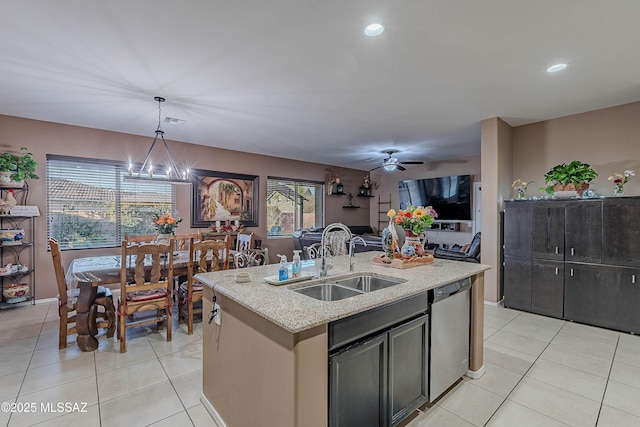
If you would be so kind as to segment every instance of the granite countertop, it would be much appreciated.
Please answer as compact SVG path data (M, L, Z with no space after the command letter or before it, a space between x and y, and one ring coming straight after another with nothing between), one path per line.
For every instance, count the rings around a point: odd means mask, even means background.
M247 308L291 333L297 333L345 317L423 292L434 287L480 273L491 268L487 265L437 259L432 264L404 269L397 269L372 264L372 257L378 252L362 252L354 255L354 272L348 272L349 261L348 256L333 257L333 267L326 278L307 280L287 285L275 286L265 282L264 277L277 276L278 264L255 267L239 270L229 270L199 274L196 278L219 293ZM293 291L294 289L329 280L357 275L363 273L386 276L407 280L404 283L375 291L336 301L321 301ZM316 265L311 261L303 261L303 273L311 274L321 262L316 259ZM243 284L235 281L235 274L239 272L249 272L252 280Z

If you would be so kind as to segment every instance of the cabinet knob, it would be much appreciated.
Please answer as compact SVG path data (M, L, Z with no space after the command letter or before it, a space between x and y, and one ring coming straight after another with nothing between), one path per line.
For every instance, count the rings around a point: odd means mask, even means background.
M634 274L632 274L632 278L631 283L634 284L636 283L636 275Z
M555 269L555 274L558 275L559 273L559 269L557 266Z
M570 270L570 276L573 277L574 275L574 270L572 267Z
M559 248L557 245L555 248L555 253L556 255L559 254Z
M572 256L576 255L575 254L575 251L573 247L572 247L570 251L571 255Z

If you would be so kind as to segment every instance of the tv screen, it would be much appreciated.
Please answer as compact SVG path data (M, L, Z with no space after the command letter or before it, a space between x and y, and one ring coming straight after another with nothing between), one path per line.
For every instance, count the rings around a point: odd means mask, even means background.
M438 214L438 220L471 220L471 175L460 175L458 176L452 176L411 180L404 180L399 182L400 202L400 208L405 209L408 204L416 206L432 206Z

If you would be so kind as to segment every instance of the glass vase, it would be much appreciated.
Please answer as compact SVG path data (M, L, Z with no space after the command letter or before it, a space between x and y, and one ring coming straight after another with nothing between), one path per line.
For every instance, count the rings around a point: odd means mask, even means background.
M403 245L401 249L401 253L403 257L419 257L424 256L424 248L420 237L416 235L409 231L405 230L405 240Z
M617 185L615 186L614 187L614 196L623 196L624 194L624 190L622 186Z
M526 198L525 194L525 190L523 189L518 189L517 192L517 200L524 200Z
M157 237L157 243L160 244L167 245L169 244L172 237L172 234L168 233L159 233Z

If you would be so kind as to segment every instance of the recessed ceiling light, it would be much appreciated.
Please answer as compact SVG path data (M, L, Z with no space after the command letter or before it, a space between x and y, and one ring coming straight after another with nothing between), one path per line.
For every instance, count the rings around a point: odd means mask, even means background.
M552 73L558 72L563 70L567 68L567 64L563 63L559 63L551 66L548 68L547 67L547 72Z
M383 33L385 29L383 24L377 23L373 23L365 27L364 31L365 35L372 37L378 36L379 35Z

